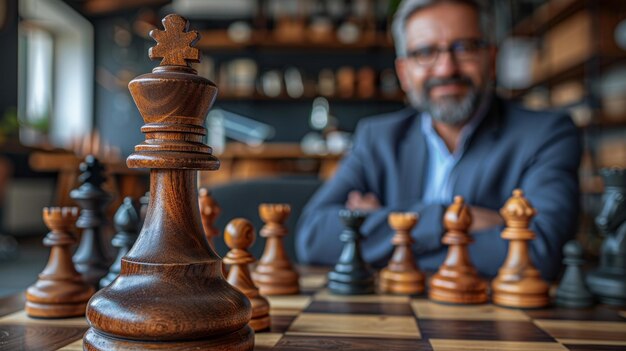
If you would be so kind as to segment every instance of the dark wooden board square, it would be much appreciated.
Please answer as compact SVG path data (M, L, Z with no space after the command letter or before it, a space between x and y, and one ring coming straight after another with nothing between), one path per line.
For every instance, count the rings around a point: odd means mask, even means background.
M409 303L362 303L342 302L320 301L314 300L305 310L305 312L316 313L358 314L383 315L413 316L413 311Z
M270 315L271 322L269 331L273 333L285 333L289 327L296 317L296 315L291 316L285 315Z
M24 351L54 351L81 338L87 328L59 327L55 327L43 325L22 325L0 324L0 350L5 351L13 351L17 350Z
M372 351L394 350L395 351L433 351L429 343L423 340L395 339L387 339L383 340L379 339L369 338L333 337L314 337L292 336L287 335L282 337L279 342L272 350L279 350L284 351L291 350L295 351L316 350L324 349L325 350L349 350Z
M624 318L620 316L618 310L605 306L596 306L595 308L581 309L552 308L548 309L532 310L523 311L533 319L547 319L570 320L601 321L624 321Z
M447 320L423 319L418 319L418 325L424 339L458 339L481 340L520 341L553 342L555 339L529 321L469 321Z

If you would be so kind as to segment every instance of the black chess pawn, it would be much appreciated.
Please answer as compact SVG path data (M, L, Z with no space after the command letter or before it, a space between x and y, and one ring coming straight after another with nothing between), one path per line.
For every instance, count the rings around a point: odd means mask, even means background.
M112 241L112 245L118 248L118 254L114 262L111 266L108 274L100 280L100 287L102 288L107 286L119 275L121 268L121 260L130 249L137 239L139 231L140 218L132 198L130 197L126 197L114 216L113 221L117 232Z
M77 228L83 229L80 244L73 257L76 269L91 286L98 287L99 281L109 272L109 260L106 255L102 240L102 229L106 223L104 208L111 201L111 196L101 188L105 180L104 167L93 155L88 155L80 166L81 174L79 178L80 186L70 192L70 197L78 203L81 208L80 215L76 223Z
M367 294L374 293L374 279L372 270L362 257L360 244L361 238L360 228L366 217L365 213L357 211L341 210L339 215L346 227L340 235L340 240L345 243L338 262L335 266L333 271L329 272L328 277L328 288L333 293L346 295Z
M556 304L561 307L572 308L584 308L592 306L595 303L592 295L585 283L584 273L582 267L584 262L583 255L583 250L580 244L576 241L570 241L564 246L563 251L564 257L563 262L566 268L556 293Z

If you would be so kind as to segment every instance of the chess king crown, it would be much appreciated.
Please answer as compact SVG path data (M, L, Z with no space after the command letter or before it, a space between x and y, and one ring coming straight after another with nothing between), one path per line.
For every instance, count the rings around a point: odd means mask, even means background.
M190 67L190 62L200 62L200 54L198 49L192 46L199 38L198 31L188 31L188 22L180 16L168 15L162 21L165 30L152 30L149 35L157 41L157 45L149 49L149 55L152 60L161 59L161 63L150 73L139 76L129 83L129 89L145 123L141 130L146 136L146 140L135 148L135 152L127 160L127 165L131 168L166 168L214 170L219 168L219 161L211 155L212 149L202 142L206 132L204 122L208 111L214 103L218 90L214 83L197 75L196 71Z

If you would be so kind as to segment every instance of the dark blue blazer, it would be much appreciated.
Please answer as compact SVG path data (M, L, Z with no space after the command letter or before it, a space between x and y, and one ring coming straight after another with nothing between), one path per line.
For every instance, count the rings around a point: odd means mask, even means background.
M578 169L581 151L579 133L569 117L563 113L530 111L512 103L494 99L488 112L469 141L466 151L452 172L453 195L463 195L467 204L497 210L501 208L516 188L521 188L538 213L532 220L531 228L537 236L531 243L531 258L546 279L554 279L560 270L562 245L575 235L579 205ZM390 241L393 233L387 222L388 213L398 211L413 211L419 213L420 219L412 234L415 241L414 250L421 269L435 271L444 260L447 249L440 241L444 231L441 220L446 206L423 203L424 187L428 164L427 146L421 130L419 113L411 108L393 113L361 120L356 130L353 149L344 159L333 178L326 182L305 208L299 222L296 234L296 250L299 260L304 263L330 265L336 263L342 248L339 235L343 228L338 216L339 209L343 208L350 191L372 192L380 199L383 209L370 214L362 226L363 237L362 244L364 258L376 266L385 265L394 249ZM509 243L500 237L502 226L473 234L475 241L469 248L472 261L482 275L494 276L506 257Z

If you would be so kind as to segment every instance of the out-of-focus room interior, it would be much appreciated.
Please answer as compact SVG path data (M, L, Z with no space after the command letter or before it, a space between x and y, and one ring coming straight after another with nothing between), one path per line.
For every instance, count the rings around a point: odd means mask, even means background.
M126 168L125 159L144 138L140 130L144 123L127 88L130 80L151 70L157 64L149 60L147 51L155 42L148 34L168 12L188 17L192 27L200 32L201 61L193 67L219 87L219 95L206 120L207 143L222 163L218 171L201 171L198 185L209 189L222 208L215 226L221 231L233 217L247 217L260 229L262 223L256 206L261 202L289 202L293 208L287 227L293 232L299 212L316 188L333 174L343 155L349 151L356 124L365 117L403 109L406 101L394 71L395 53L389 25L400 0L0 0L1 83L0 88L0 296L17 293L33 283L47 260L49 251L41 242L48 231L41 217L43 206L77 206L69 192L79 186L80 164L87 155L95 155L106 167L107 180L102 187L113 196L106 209L108 223L104 239L108 255L115 258L115 249L110 243L115 232L111 218L127 195L138 201L148 191L149 171ZM601 206L603 183L598 170L608 167L626 167L626 2L618 0L490 0L494 34L498 45L497 88L499 95L518 100L530 109L555 109L568 111L583 137L584 149L580 170L581 211L577 236L591 262L595 259L602 239L593 221ZM258 258L264 245L260 237L251 252ZM219 254L227 252L224 243L215 243Z

